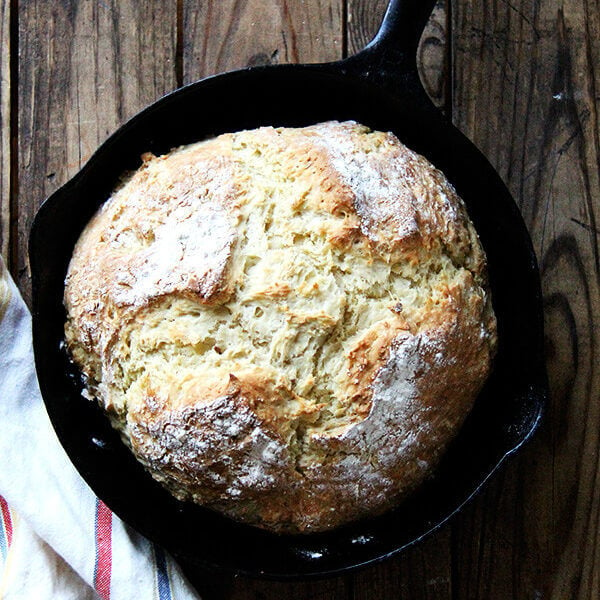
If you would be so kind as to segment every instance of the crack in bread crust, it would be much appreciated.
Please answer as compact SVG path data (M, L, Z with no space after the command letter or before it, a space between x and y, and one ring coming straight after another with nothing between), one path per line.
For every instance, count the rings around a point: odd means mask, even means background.
M488 374L496 343L496 326L486 282L485 256L462 202L442 174L390 134L372 131L353 122L330 122L300 129L268 128L229 134L178 149L163 157L146 156L144 165L124 182L87 226L75 249L65 285L66 337L70 352L87 379L89 394L97 398L126 442L152 475L177 497L209 506L239 520L276 531L320 531L386 509L421 482L431 471L463 421Z

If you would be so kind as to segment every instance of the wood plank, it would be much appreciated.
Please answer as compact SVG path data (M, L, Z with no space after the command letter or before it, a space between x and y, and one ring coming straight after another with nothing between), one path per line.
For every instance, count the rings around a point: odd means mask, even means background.
M450 91L446 84L449 74L449 45L447 39L447 20L448 14L446 0L438 0L421 39L417 55L417 63L422 82L428 94L436 106L445 111L448 100L448 95ZM348 0L348 49L350 54L360 51L373 37L379 26L389 0Z
M0 130L0 253L6 265L10 265L9 249L10 245L10 181L11 171L10 164L11 150L10 95L11 91L10 80L10 61L11 57L10 32L10 0L0 0Z
M343 50L343 4L341 0L308 0L301 2L291 2L284 0L223 0L219 3L184 0L182 14L183 27L180 33L180 43L182 54L182 81L188 83L205 76L247 66L268 64L329 61L341 58ZM318 582L283 583L251 580L241 577L228 583L223 581L220 589L212 596L237 600L274 599L298 600L302 599L323 600L350 598L349 581L341 577Z
M26 251L29 231L34 213L44 198L75 174L101 142L124 121L146 105L176 87L175 61L176 53L176 5L158 0L106 0L95 2L88 0L51 2L37 1L19 3L19 85L18 108L19 137L18 144L18 252L15 276L25 296L29 301L29 276Z
M353 598L359 599L398 597L407 598L441 600L452 597L451 529L447 525L434 534L425 542L395 558L351 577ZM445 0L439 0L422 36L417 55L417 63L422 83L433 102L442 110L448 109L448 89L446 84L449 71L449 45L447 41L447 8ZM382 20L388 0L348 0L348 53L358 52L373 38Z
M187 83L208 75L249 66L280 63L321 62L342 58L343 35L342 18L342 0L308 0L301 2L289 2L285 0L223 0L217 4L213 2L200 3L189 0L184 0L183 11L182 53L183 57L183 81Z
M558 4L549 0L495 0L483 3L455 0L453 7L453 56L454 120L484 152L503 177L520 206L530 230L542 269L548 361L552 398L545 424L535 440L454 526L455 550L459 567L455 584L458 597L494 599L515 598L597 598L600 594L598 457L600 452L600 371L598 364L600 297L598 222L600 218L599 143L600 12L597 0L564 0Z

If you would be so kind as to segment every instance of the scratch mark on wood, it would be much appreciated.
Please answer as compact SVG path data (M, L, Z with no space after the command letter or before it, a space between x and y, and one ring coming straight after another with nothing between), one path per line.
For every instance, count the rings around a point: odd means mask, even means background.
M569 219L574 223L583 228L589 231L594 231L598 234L600 234L600 230L597 228L591 226L591 225L573 217Z
M534 23L525 15L523 11L515 6L508 0L499 0L506 5L519 16L529 25L536 36L538 40L542 37L536 28Z

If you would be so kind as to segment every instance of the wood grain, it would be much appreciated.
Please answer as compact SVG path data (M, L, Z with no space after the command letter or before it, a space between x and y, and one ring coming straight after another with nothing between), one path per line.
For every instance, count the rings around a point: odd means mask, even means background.
M10 189L11 167L10 161L11 153L11 114L10 109L11 105L10 98L11 91L10 72L11 57L10 22L10 0L0 0L0 253L6 264L10 265L9 249L10 245Z
M19 65L18 126L18 229L16 270L14 274L27 300L29 296L29 276L26 251L28 235L35 210L46 197L75 173L102 141L124 121L153 100L176 87L175 67L176 45L176 6L157 0L105 0L98 2L89 0L49 2L38 0L18 3Z
M476 142L503 176L526 218L542 268L548 360L552 399L544 427L536 439L454 526L456 541L454 551L461 567L456 585L459 598L531 598L578 599L599 597L598 525L600 490L598 479L600 388L598 358L600 301L598 223L600 207L599 144L600 11L598 1L565 1L501 0L485 3L455 2L453 13L453 116L456 123Z
M342 57L343 45L343 30L342 23L343 9L342 0L307 0L299 3L286 0L226 0L200 3L190 0L185 0L183 6L183 27L181 37L183 64L183 81L187 83L208 75L244 67L266 64L331 61Z

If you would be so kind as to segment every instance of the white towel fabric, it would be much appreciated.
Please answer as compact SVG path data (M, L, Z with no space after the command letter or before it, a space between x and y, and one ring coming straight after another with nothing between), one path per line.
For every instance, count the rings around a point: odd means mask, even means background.
M109 511L77 473L57 439L46 412L37 383L33 357L30 314L0 257L0 455L2 462L0 468L0 598L7 600L35 599L40 600L84 600L95 598L106 600L130 600L134 598L165 600L192 600L198 597L175 563L162 549L135 532Z

